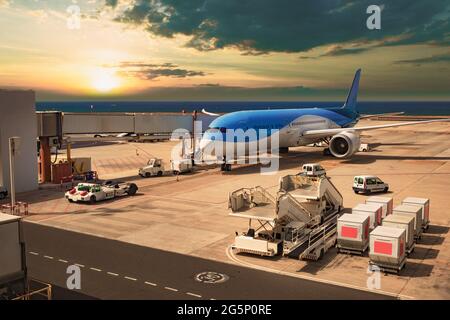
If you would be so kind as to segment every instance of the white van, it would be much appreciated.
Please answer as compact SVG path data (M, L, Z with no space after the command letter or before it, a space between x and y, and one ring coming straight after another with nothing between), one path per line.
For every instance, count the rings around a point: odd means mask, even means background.
M309 164L304 164L302 167L302 175L311 176L321 176L326 175L326 171L325 170L320 164L315 163L311 163Z
M389 185L388 184L383 182L382 180L375 176L355 176L354 179L353 188L354 192L358 194L359 193L361 192L367 194L374 192L382 192L386 193L389 189Z

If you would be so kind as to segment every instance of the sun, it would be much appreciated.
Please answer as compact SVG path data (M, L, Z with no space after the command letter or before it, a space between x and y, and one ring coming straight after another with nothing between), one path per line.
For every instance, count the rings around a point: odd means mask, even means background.
M119 87L120 85L120 81L118 77L116 76L114 71L105 69L98 69L93 72L92 76L91 85L96 91L104 93L109 92Z

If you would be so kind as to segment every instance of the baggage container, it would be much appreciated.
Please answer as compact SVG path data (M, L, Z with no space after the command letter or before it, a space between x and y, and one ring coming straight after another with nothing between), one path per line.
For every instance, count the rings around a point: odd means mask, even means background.
M370 215L370 219L369 223L370 229L373 229L379 225L381 225L382 217L382 205L377 203L371 203L369 204L359 204L353 208L352 209L352 214L364 214L368 213Z
M404 205L399 205L394 208L393 210L393 214L402 215L409 215L414 217L415 218L414 229L414 238L418 240L421 236L422 230L422 207L417 205L408 205L402 204Z
M383 219L382 226L390 227L401 228L405 229L406 233L406 251L409 255L413 251L415 246L414 235L414 226L415 220L412 216L400 215L390 215Z
M392 214L393 206L393 198L387 197L371 196L373 197L369 197L365 202L367 204L373 203L380 204L383 206L382 213L382 218L386 217L388 215Z
M338 236L337 237L337 246L338 252L352 253L363 254L368 247L369 239L369 218L368 214L364 215L344 214L338 218L337 223Z
M379 226L370 233L369 245L370 249L369 254L370 259L369 263L370 267L375 266L386 272L391 272L398 273L404 266L406 262L405 248L406 238L406 229L381 226Z
M422 208L422 228L423 230L427 230L430 222L429 215L430 200L426 198L408 197L402 201L402 204L411 205L420 205Z

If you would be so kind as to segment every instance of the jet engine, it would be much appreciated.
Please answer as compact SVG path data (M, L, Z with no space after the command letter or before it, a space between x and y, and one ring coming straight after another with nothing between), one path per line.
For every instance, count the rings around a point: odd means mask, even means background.
M346 158L351 156L359 150L360 144L360 138L359 134L351 131L347 131L338 134L332 137L329 144L329 150L332 155L337 158Z

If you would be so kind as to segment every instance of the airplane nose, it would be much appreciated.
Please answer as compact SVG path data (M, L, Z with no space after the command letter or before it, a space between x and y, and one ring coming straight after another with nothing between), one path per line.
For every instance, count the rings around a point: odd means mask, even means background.
M208 150L209 146L213 143L210 139L203 137L200 141L198 145L198 147L195 153L195 158L198 159L202 159L204 155L205 150Z
M205 138L202 138L199 144L199 150L202 151L206 149L212 142L210 139L203 137Z

